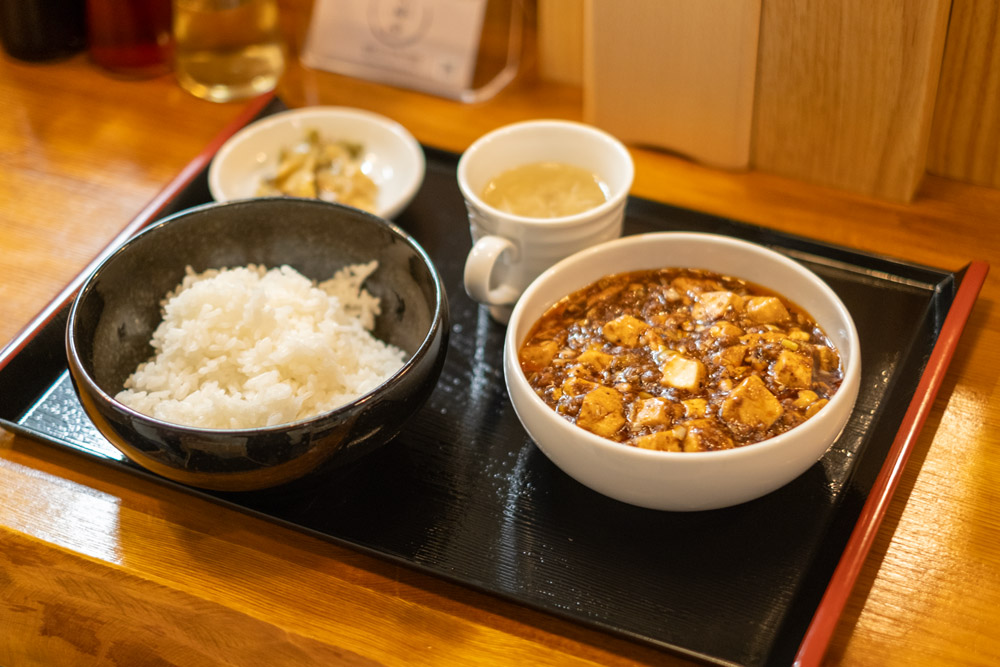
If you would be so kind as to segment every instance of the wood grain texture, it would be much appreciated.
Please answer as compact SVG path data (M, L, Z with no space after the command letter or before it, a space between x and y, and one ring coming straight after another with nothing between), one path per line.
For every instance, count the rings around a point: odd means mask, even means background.
M950 4L947 0L919 0L897 3L872 3L862 0L822 3L775 0L764 3L761 24L752 165L762 171L897 201L910 201L925 174L927 150Z
M25 438L0 431L0 664L13 666L86 665L408 664L684 665L673 656L551 617L234 511ZM1000 657L1000 486L1000 278L989 276L933 408L825 659L829 665L993 665ZM169 76L142 82L111 80L82 57L36 66L0 58L0 238L0 346L12 338L241 107L199 101L180 90ZM928 175L911 203L894 203L766 173L729 173L654 151L636 149L634 194L848 246L953 270L978 257L1000 267L1000 236L981 232L996 221L1000 191ZM580 120L582 91L525 77L490 102L472 106L302 68L293 61L279 91L290 104L341 104L370 109L396 118L427 144L460 152L484 132L512 121L542 116ZM300 29L309 3L291 0L291 29Z
M927 169L933 173L967 182L1000 188L1000 5L991 0L953 0L952 9L931 134Z
M694 3L677 0L637 0L628 4L628 10L613 0L586 0L584 24L584 120L611 132L627 143L668 149L717 168L744 169L749 161L761 0L704 0Z
M538 73L541 78L554 82L580 86L583 80L583 34L584 0L538 0L537 7L538 63Z

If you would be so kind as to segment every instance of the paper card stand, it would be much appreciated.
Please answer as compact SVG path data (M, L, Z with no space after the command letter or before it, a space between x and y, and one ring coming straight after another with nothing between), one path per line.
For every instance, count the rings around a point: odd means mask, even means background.
M504 24L507 52L498 63L495 72L482 72L489 67L489 61L479 57L481 42L487 42L483 27L493 30L494 21L487 20L488 0L316 0L301 59L306 66L425 92L466 102L482 101L493 96L513 79L519 66L522 34L522 11L520 1L496 3L509 13L509 28Z

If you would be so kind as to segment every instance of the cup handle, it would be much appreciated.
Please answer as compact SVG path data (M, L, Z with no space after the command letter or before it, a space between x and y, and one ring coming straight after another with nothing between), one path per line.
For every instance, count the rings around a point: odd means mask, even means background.
M520 295L520 291L508 285L501 285L491 288L492 276L496 263L505 252L511 260L516 260L518 253L516 245L508 239L501 237L488 235L479 239L474 245L467 258L464 271L464 283L466 291L472 299L485 305L498 306L513 304Z

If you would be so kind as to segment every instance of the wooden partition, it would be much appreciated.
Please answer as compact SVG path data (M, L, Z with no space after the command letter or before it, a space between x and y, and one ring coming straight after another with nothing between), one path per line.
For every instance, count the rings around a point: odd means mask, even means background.
M926 155L948 17L948 0L908 0L904 2L853 0L802 3L798 0L767 0L762 13L754 133L753 166L759 170L894 200L910 200L925 173Z
M543 76L583 86L585 120L616 133L627 142L657 146L718 167L754 169L894 201L912 201L926 171L968 182L1000 188L1000 8L995 0L942 0L803 2L795 0L714 0L694 3L665 0L538 0L540 72ZM733 35L745 35L756 4L759 18L751 47ZM745 149L746 160L719 159L720 142L736 157ZM733 129L752 118L750 131L743 135ZM734 16L744 23L743 33L734 32ZM749 79L753 104L744 104Z
M928 170L935 174L970 183L1000 188L1000 4L995 0L953 0L951 15L930 139Z
M625 4L611 0L587 0L584 4L583 73L584 119L611 132L627 143L665 147L712 166L733 169L748 168L751 160L751 140L761 0L630 0Z

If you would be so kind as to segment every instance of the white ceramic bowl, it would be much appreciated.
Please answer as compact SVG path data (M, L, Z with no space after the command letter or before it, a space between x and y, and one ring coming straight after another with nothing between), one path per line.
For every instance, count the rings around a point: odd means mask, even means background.
M315 106L280 112L252 123L233 135L219 150L209 167L208 182L213 199L220 202L254 197L261 180L272 176L278 164L280 151L302 141L308 131L314 129L330 140L342 139L358 143L364 146L363 171L379 186L375 213L384 218L395 218L413 198L424 180L425 158L421 147L414 137L399 123L373 112L345 107Z
M526 289L512 312L505 340L504 367L507 388L518 417L539 448L566 473L592 489L623 502L654 509L681 511L714 509L734 505L760 497L790 482L811 467L840 435L852 412L860 385L860 348L857 332L849 312L829 286L801 264L761 246L723 236L689 233L654 233L621 238L575 253L544 272ZM840 352L844 369L843 383L828 405L799 427L765 441L735 449L704 452L670 452L647 450L620 444L591 433L561 418L533 392L518 363L517 350L533 325L552 303L610 273L666 267L700 268L742 278L780 293L810 313Z

